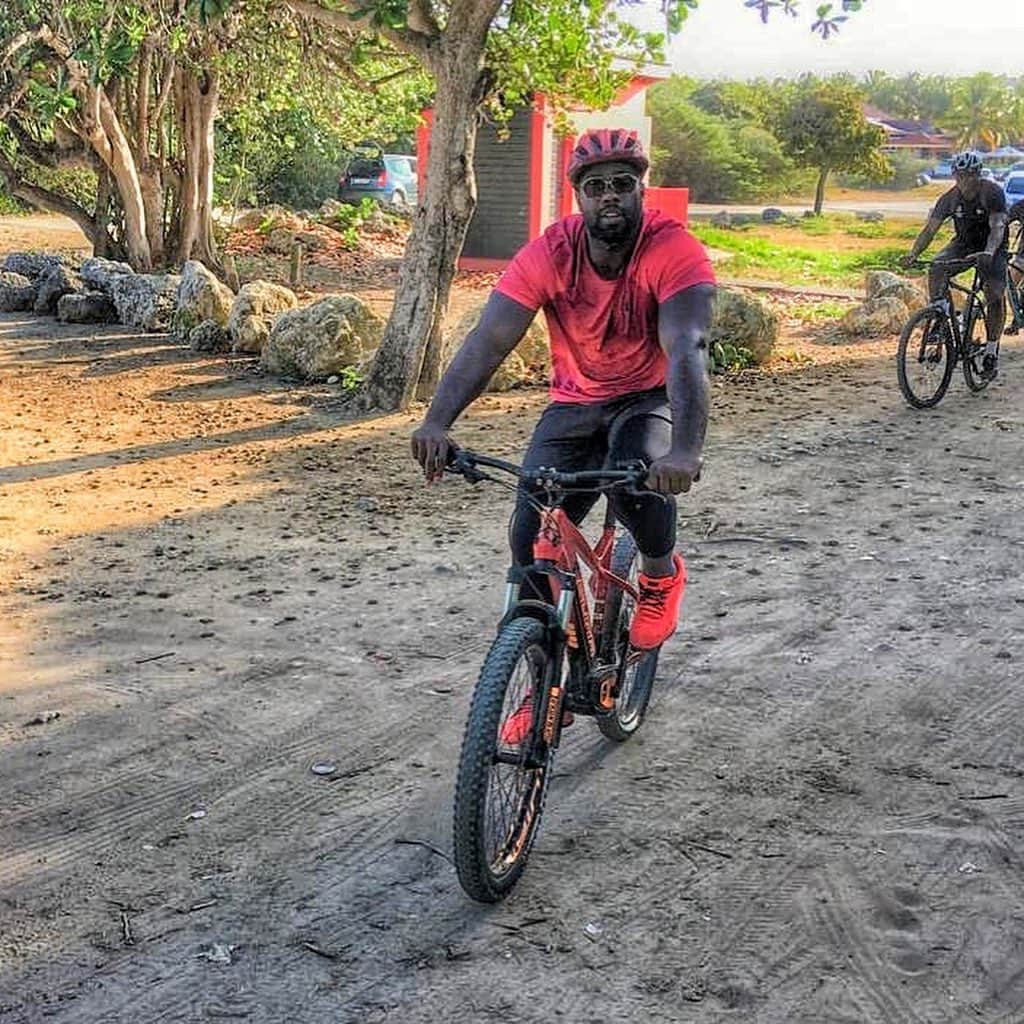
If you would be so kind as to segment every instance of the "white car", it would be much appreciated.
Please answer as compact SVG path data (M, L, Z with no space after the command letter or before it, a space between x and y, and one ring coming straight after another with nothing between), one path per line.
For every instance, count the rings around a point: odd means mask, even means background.
M1003 184L1003 189L1006 197L1007 209L1024 198L1024 172L1016 172L1009 175Z

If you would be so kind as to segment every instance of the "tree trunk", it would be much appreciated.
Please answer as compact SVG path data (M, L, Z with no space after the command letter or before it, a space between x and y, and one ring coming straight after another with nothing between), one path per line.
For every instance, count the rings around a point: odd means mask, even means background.
M816 190L814 204L814 214L819 215L822 213L825 191L826 182L831 170L827 165L819 169L819 175Z
M105 137L105 145L96 149L106 160L117 187L125 217L125 241L129 262L135 270L145 272L153 268L153 258L146 225L146 213L135 156L115 111L102 89L92 86L89 91L97 90L98 121L91 129L93 133L102 132Z
M437 385L441 360L441 331L457 262L477 200L473 167L481 77L478 60L467 63L447 56L438 74L426 180L426 194L418 209L399 274L395 303L382 341L363 391L365 406L388 411L407 407L414 398L428 399Z
M206 70L201 78L190 72L178 70L179 80L176 86L180 140L183 159L182 183L180 193L180 234L176 241L174 260L177 264L195 258L213 268L219 264L213 230L213 215L214 122L216 118L219 92L216 71Z
M109 232L109 213L111 189L111 180L109 171L102 165L98 173L95 210L96 236L92 241L94 256L110 258L112 255L112 242Z

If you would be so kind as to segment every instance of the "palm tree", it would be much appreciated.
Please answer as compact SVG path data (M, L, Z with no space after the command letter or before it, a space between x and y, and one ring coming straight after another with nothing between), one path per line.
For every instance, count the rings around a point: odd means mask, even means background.
M949 109L940 121L940 125L953 134L958 145L966 147L982 146L989 149L998 147L1003 137L1013 132L1015 97L1005 78L981 71L970 78L956 80Z

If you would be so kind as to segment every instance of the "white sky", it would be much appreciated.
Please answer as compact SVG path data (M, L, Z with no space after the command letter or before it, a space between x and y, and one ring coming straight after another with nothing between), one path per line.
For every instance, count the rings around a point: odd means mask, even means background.
M818 0L801 0L799 18L791 18L774 11L765 25L756 11L744 7L743 0L700 0L698 9L685 21L681 35L671 43L667 57L676 72L694 76L742 79L761 76L792 76L808 71L821 75L846 71L856 73L877 69L896 74L912 72L965 75L984 70L1015 76L1024 75L1024 3L1020 0L867 0L861 11L848 17L839 34L824 41L809 31ZM642 19L645 27L659 24L656 3L650 2ZM834 11L841 9L841 0L833 0Z

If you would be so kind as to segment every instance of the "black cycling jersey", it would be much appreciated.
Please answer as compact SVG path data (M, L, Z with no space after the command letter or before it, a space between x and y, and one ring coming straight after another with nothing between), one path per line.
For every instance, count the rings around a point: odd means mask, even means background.
M956 186L939 197L931 216L943 220L953 217L956 240L967 245L970 251L982 251L986 246L989 235L989 218L992 213L1006 213L1006 202L1002 188L994 182L981 180L979 194L969 201L964 198ZM1000 245L1006 246L1006 233Z
M1008 222L1019 221L1024 222L1024 199L1021 199L1011 206L1007 212L1007 216Z

